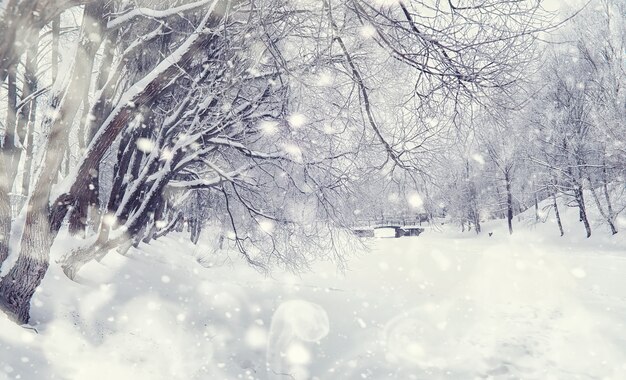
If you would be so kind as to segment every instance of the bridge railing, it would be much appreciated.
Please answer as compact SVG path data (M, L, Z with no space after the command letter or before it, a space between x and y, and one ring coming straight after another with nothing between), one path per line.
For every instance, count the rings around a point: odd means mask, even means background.
M419 214L414 216L400 217L390 217L374 218L364 219L358 220L353 223L353 227L366 227L373 228L371 227L400 226L416 226L429 221L429 216L426 214Z

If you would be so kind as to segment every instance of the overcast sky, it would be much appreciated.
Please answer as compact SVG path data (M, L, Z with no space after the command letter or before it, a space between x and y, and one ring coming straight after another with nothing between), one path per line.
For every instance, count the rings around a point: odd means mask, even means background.
M542 0L543 5L547 10L554 11L559 11L566 10L569 8L573 8L577 6L581 6L585 3L581 0Z

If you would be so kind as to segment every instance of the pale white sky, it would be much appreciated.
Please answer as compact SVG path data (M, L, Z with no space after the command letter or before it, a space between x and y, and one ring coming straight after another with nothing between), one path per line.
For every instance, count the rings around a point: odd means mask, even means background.
M584 2L580 0L542 0L542 3L545 9L552 11L566 10L569 8L574 8L578 6L583 6Z
M560 6L563 2L563 0L543 0L542 2L545 9L551 11L555 11L559 10Z

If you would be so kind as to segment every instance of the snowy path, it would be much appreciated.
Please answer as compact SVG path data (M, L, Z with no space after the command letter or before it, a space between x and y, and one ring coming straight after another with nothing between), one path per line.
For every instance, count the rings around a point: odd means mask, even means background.
M381 240L376 251L355 266L344 282L361 290L348 297L347 307L353 315L338 313L332 319L334 305L329 305L331 320L344 320L340 330L354 332L358 321L363 320L369 327L362 334L361 343L349 342L347 346L356 346L354 354L342 360L352 361L338 378L424 378L530 378L535 379L558 378L624 378L626 374L625 288L623 276L626 272L626 261L615 257L588 257L582 253L554 253L548 245L541 249L519 239L517 248L507 240L485 249L484 241L473 239L442 239L433 235L413 240ZM324 306L329 304L328 297L320 297L317 301ZM339 343L328 343L332 347L342 347ZM340 304L342 296L335 296Z
M557 240L538 241L531 233L495 238L432 232L413 238L375 240L372 251L353 255L347 272L340 275L332 264L317 264L314 272L299 276L279 274L267 279L237 261L204 269L194 260L203 250L169 238L126 257L111 253L101 264L91 264L83 273L79 284L66 280L54 266L33 303L39 334L16 327L0 317L0 378L45 379L287 379L291 378L354 379L625 379L626 371L626 257L614 246L590 249L594 245L564 244Z

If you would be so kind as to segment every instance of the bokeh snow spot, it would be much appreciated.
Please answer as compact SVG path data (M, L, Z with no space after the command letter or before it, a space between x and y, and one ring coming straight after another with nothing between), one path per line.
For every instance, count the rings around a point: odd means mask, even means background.
M150 153L155 147L155 145L153 141L149 139L145 138L139 138L136 143L137 149L145 153Z
M287 120L290 126L294 128L298 128L302 127L306 124L307 120L306 116L304 114L300 113L294 113L287 117Z
M581 268L574 268L571 270L571 274L575 277L581 279L585 277L586 277L586 272Z

